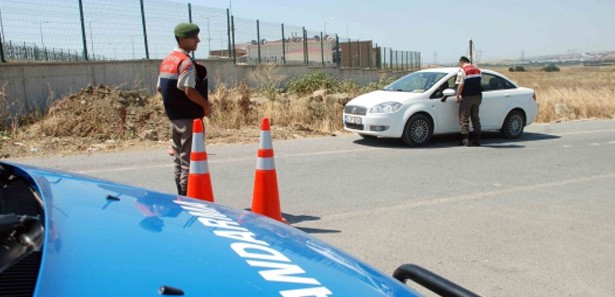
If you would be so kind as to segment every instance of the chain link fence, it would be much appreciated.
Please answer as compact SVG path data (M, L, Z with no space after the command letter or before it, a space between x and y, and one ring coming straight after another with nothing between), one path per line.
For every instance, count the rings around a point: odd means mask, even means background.
M265 63L313 65L394 70L415 70L421 67L421 52L400 50L379 46L370 40L358 40L328 32L309 31L306 27L235 17L228 10L160 0L58 0L41 2L37 0L3 0L0 5L0 62L39 62L102 61L152 59L162 59L176 44L172 34L174 26L181 22L193 22L200 26L201 45L193 54L196 59L231 59L238 64L258 64Z

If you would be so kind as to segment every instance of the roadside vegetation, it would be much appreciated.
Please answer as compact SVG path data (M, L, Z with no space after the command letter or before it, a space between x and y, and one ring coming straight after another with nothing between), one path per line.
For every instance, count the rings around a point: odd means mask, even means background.
M214 108L209 122L213 136L227 129L241 129L247 127L258 127L263 117L271 118L273 126L290 128L295 131L309 132L317 134L328 134L335 133L343 129L341 116L344 105L350 100L360 94L382 88L394 80L383 77L378 81L363 87L352 81L340 81L325 73L315 71L299 78L287 78L277 74L277 68L264 66L249 77L257 87L253 89L243 84L235 88L230 88L223 85L217 85L215 90L210 97ZM279 88L279 84L286 84L286 89Z
M0 158L11 158L39 154L64 154L156 145L165 146L169 144L168 123L159 96L147 96L140 90L124 91L105 86L89 86L78 92L57 100L45 112L36 112L18 118L10 115L10 111L21 108L6 100L4 94L6 86L0 86L0 115L4 120L0 128ZM325 73L315 71L301 77L289 78L279 73L276 65L265 65L252 73L249 79L253 89L244 84L232 88L224 85L217 85L209 97L213 105L212 116L205 120L207 143L245 143L258 141L260 120L264 117L272 118L272 136L276 139L282 139L341 133L343 129L341 115L344 105L354 97L384 87L395 79L383 75L380 80L363 87L354 81L340 81ZM539 109L537 123L557 121L587 119L615 119L615 66L606 67L572 67L561 67L560 71L547 72L540 68L516 68L511 73L507 67L493 68L520 84L536 90Z
M504 69L494 68L522 86L536 89L537 100L539 107L537 118L537 122L542 123L558 121L589 119L615 119L615 66L586 67L582 66L561 67L558 71L546 71L542 68L528 68L523 72L508 72Z

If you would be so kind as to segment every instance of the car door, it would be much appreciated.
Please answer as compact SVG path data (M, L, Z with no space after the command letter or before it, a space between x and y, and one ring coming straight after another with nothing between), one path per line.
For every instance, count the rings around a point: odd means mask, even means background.
M456 75L453 75L442 83L430 97L433 101L432 105L436 105L436 115L435 128L434 132L443 133L459 131L459 114L458 116L459 106L455 101L455 97L450 97L444 102L440 102L443 97L442 91L448 88L457 89L457 85L455 83Z
M479 115L481 122L482 129L487 130L500 129L507 112L514 93L514 85L510 84L507 80L494 74L483 72L481 83L483 88L482 97L482 102L480 106Z

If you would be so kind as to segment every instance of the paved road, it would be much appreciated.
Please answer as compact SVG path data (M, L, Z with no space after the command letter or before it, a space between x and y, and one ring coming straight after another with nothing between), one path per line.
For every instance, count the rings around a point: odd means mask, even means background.
M453 136L437 137L427 148L408 148L393 140L365 140L353 135L274 142L282 208L286 218L295 226L346 251L388 273L403 263L415 263L434 271L484 296L612 296L615 291L615 121L583 121L530 125L522 138L511 142L501 139L495 134L488 134L482 147L457 147ZM18 160L19 162L73 171L168 192L174 192L169 158L163 149L39 159ZM216 202L240 208L250 208L257 144L207 146L210 169Z

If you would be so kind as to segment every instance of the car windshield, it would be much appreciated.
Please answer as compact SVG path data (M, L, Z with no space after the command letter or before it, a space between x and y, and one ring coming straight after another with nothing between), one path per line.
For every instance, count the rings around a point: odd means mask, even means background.
M436 72L414 72L403 77L389 85L384 88L385 91L394 91L405 92L422 93L426 91L432 87L432 86L446 75L446 73Z

